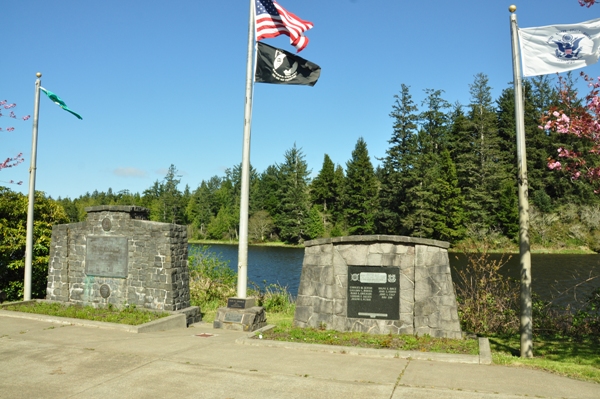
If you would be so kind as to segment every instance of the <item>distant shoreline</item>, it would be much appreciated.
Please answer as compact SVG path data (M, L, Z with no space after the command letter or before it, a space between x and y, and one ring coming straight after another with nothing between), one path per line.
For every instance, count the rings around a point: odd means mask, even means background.
M565 249L543 248L535 248L531 249L531 254L597 254L597 253L587 248L573 248ZM238 241L224 240L193 240L188 240L188 244L201 245L238 245ZM248 243L249 246L273 247L294 248L301 249L305 247L302 244L294 245L281 242L266 242L262 243ZM519 254L518 249L513 249L507 248L505 249L496 249L487 251L490 253L503 253L517 255ZM449 250L450 253L462 253L451 247Z

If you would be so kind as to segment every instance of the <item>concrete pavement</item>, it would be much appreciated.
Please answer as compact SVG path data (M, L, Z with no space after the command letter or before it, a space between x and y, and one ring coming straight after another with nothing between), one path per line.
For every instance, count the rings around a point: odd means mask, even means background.
M596 399L600 397L600 385L578 381L535 370L488 365L382 357L370 353L361 355L306 350L303 346L258 346L241 344L248 333L213 329L211 324L198 323L189 328L140 334L0 316L0 398L70 398L74 397L97 398L236 398L383 398L388 399L411 398L473 398L494 399L531 397Z

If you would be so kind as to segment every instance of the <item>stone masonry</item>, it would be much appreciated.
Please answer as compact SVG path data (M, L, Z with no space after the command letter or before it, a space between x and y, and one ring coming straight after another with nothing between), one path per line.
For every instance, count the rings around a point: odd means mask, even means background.
M370 235L319 239L305 242L305 252L294 320L294 325L301 327L320 327L340 331L357 331L381 334L428 334L433 337L462 338L458 316L456 299L452 281L447 249L450 243L440 241L400 236ZM356 271L373 269L389 271L390 281L396 282L395 275L399 275L399 295L393 296L393 301L398 300L400 304L393 304L400 317L394 320L378 320L375 312L373 318L348 317L349 267Z
M97 307L102 307L111 304L117 307L133 305L139 308L161 311L175 311L185 313L189 324L200 320L199 307L190 307L187 230L186 226L148 221L148 209L135 206L96 206L85 209L88 214L87 220L83 222L53 226L49 259L47 299Z

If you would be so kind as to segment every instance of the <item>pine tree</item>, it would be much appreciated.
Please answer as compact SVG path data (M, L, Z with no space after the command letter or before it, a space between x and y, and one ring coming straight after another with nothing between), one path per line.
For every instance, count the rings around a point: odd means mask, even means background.
M310 172L301 150L294 145L292 148L284 153L285 160L279 167L278 175L279 179L278 196L279 202L275 219L282 240L291 243L301 243L308 237L307 230L307 223L309 215L309 197L308 190L309 176Z
M407 85L402 84L400 95L394 95L395 101L390 116L394 119L392 136L389 141L390 145L386 153L381 170L381 186L379 194L379 205L377 215L377 231L386 234L408 234L407 230L402 224L401 219L409 212L406 201L407 192L417 184L415 163L417 158L417 130L418 116L416 112L419 108L414 104Z
M342 205L342 199L339 175L336 179L335 166L328 155L325 154L322 168L318 175L311 183L310 190L311 201L322 215L322 222L324 230L329 230L334 222L335 224L337 214L341 211ZM342 180L343 178L343 169L342 172Z
M361 136L357 142L351 158L346 164L345 205L349 234L356 235L373 234L375 231L375 211L377 203L377 199L378 183L374 173L374 169L369 156L366 143Z

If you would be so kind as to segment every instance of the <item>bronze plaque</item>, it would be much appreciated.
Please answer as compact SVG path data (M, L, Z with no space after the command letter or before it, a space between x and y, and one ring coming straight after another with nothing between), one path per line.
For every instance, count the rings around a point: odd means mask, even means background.
M104 277L109 277L126 278L128 273L128 242L127 237L88 236L87 239L85 265L85 275Z
M110 288L107 284L103 284L100 288L99 290L101 297L106 299L107 298L110 296L111 290L110 292Z
M228 313L225 313L224 321L227 322L241 323L242 322L243 314L241 313L232 313L226 312Z
M367 318L374 319L395 320L399 320L399 267L359 266L348 266L347 316L351 318Z

